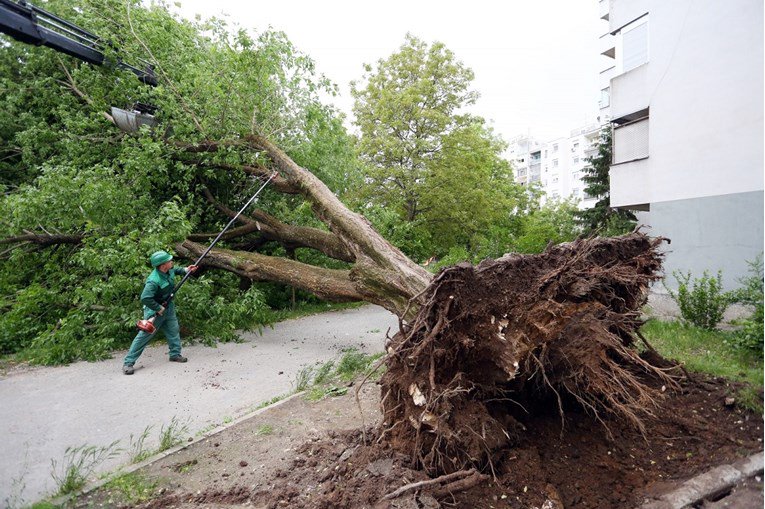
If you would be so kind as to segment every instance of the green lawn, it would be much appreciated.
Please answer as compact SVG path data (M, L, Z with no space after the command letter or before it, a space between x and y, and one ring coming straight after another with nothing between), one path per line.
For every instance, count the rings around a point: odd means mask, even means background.
M681 362L691 371L709 374L747 383L748 387L739 392L738 397L740 403L753 410L762 411L763 365L763 352L733 348L730 332L716 330L710 331L677 322L668 322L651 319L640 329L647 340L665 357Z

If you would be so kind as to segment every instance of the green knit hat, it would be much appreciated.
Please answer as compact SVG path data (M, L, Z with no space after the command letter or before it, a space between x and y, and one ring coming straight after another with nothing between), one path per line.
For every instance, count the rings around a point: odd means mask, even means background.
M150 256L150 262L152 266L156 268L164 263L173 259L172 255L171 255L165 251L161 250L154 253Z

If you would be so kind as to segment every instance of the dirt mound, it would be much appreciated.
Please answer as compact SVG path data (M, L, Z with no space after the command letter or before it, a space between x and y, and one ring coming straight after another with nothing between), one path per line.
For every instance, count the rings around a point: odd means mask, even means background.
M495 468L495 455L517 444L526 431L519 419L552 403L562 416L568 399L602 420L608 415L624 419L642 431L644 417L651 415L662 395L643 380L649 378L673 389L677 384L668 372L643 359L632 346L641 323L639 311L646 299L649 284L659 278L662 256L658 249L663 240L636 233L615 238L591 238L551 247L540 255L511 255L474 266L467 263L444 269L426 290L425 303L410 326L406 326L390 340L387 371L382 380L385 440L433 476L473 468L489 473Z
M410 457L387 446L374 429L330 433L322 438L312 439L295 450L296 455L257 490L244 486L204 490L198 493L169 493L140 508L262 507L341 508L435 508L440 507L501 508L562 507L572 508L624 509L637 507L646 495L663 490L714 465L729 462L762 449L762 418L748 412L725 406L725 399L736 389L723 379L700 379L695 382L682 382L681 391L665 397L657 411L658 418L646 418L645 438L624 420L608 420L611 436L595 417L585 412L568 412L563 429L555 405L527 417L521 422L525 428L516 447L507 450L495 466L495 475L467 490L448 482L423 484L389 500L381 499L407 485L431 480L424 472L413 467ZM450 487L455 489L453 496L447 492Z

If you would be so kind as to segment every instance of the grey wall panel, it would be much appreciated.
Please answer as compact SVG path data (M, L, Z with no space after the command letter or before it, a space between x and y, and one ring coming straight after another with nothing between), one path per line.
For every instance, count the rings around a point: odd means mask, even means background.
M669 237L672 243L666 247L667 255L665 263L666 283L672 288L676 287L675 279L671 275L674 270L691 271L696 278L706 270L716 275L717 270L723 270L723 280L726 290L738 287L737 278L749 275L747 262L763 252L763 191L750 192L684 200L650 203L650 235ZM663 292L661 284L654 286L654 291Z

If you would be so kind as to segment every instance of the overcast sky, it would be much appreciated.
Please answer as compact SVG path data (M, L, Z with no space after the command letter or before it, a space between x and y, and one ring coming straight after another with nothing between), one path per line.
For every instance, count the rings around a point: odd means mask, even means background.
M427 42L441 41L475 72L474 88L482 95L472 112L492 121L495 130L507 140L518 134L530 134L543 140L565 135L571 130L595 119L597 114L599 58L597 40L607 25L598 18L598 0L508 0L501 2L478 0L469 1L391 0L372 2L331 0L307 1L181 0L180 12L186 17L228 14L228 21L261 31L270 27L284 31L296 46L315 60L318 71L339 85L340 97L333 100L336 106L351 117L350 81L361 79L364 63L374 63L398 50L407 31Z

